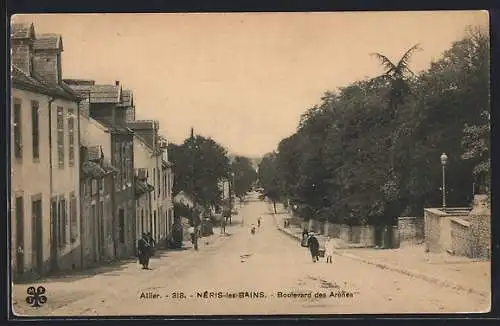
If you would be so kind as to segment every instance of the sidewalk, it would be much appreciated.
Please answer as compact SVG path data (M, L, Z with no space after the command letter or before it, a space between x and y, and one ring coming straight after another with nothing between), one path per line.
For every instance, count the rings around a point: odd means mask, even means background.
M379 249L359 248L353 249L347 248L346 244L339 242L336 253L341 256L407 275L425 280L438 285L478 294L484 297L491 297L491 262L474 260L464 257L441 254L426 253L423 245L402 245L402 247L397 249ZM283 220L288 214L282 210L277 214L273 214L278 229L291 237L300 241L302 236L302 229L292 225L287 228L283 228ZM324 240L325 236L319 236L320 243Z

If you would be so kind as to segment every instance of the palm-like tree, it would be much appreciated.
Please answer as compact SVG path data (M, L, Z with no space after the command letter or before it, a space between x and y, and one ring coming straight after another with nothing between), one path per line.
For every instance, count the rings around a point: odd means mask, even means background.
M371 53L371 55L377 58L385 69L384 74L375 78L381 78L389 81L390 85L389 102L389 107L391 111L391 117L394 118L394 116L397 111L397 107L403 103L405 97L409 94L410 90L409 84L408 82L411 77L415 75L409 68L409 62L413 53L416 51L421 49L418 43L409 48L397 63L394 63L384 55L379 53Z

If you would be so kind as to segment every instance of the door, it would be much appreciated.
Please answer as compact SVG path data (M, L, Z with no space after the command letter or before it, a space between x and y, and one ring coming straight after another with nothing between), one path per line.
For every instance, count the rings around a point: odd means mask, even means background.
M99 259L100 261L104 259L105 253L104 248L105 250L105 243L104 222L104 203L102 200L99 204L98 228L98 235L99 233L98 242Z
M33 271L40 275L42 274L43 262L43 241L42 218L42 202L40 198L36 200L32 201L32 250L33 256L32 260L33 264Z
M97 226L96 205L92 203L91 208L90 228L91 232L90 234L91 238L91 246L90 250L91 254L91 260L93 263L97 263L98 254L97 250L98 246L98 235L97 230L98 230Z
M51 229L52 227L51 236L51 270L55 272L58 268L57 258L58 246L58 210L57 199L53 198L51 202Z
M24 212L24 204L23 197L17 197L15 201L16 231L16 241L15 245L16 251L16 271L18 275L22 275L24 272Z

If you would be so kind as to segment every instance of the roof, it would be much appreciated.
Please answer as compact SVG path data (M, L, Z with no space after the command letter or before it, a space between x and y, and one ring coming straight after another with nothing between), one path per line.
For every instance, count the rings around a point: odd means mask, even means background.
M133 106L133 94L131 90L122 90L121 96L121 100L120 104L124 106L130 107Z
M99 164L92 162L88 161L84 161L82 165L82 173L84 177L93 178L100 178L106 175L107 173Z
M159 127L159 121L157 120L137 120L133 121L127 122L127 124L130 128L134 130L139 129L158 129Z
M33 23L28 24L26 23L15 23L11 24L11 38L14 39L24 39L29 38L34 39L35 37L35 32Z
M121 86L117 85L100 85L90 84L91 81L87 83L74 83L75 80L69 80L68 86L81 96L88 97L90 94L90 103L112 103L119 104L121 95Z
M136 179L135 184L135 195L138 197L149 192L152 192L154 189L155 188L151 185L143 181Z
M39 34L34 41L33 46L34 50L54 50L63 51L62 39L61 35L57 34Z
M14 64L12 64L12 74L11 76L13 87L23 89L34 92L57 97L67 99L74 101L78 101L78 95L69 87L65 83L61 83L61 85L54 84L47 81L42 78L35 73L29 74L25 72Z
M117 174L121 171L119 169L108 163L103 163L102 168L107 172L105 173L112 174Z
M173 163L170 162L165 160L162 160L162 167L165 168L169 168L173 167Z

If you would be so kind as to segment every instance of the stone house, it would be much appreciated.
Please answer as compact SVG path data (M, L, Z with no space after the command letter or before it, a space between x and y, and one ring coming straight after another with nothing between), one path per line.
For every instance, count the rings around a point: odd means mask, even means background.
M11 215L12 227L11 240L13 269L15 278L32 275L43 275L50 271L78 268L80 264L79 193L79 117L78 97L62 80L61 56L63 49L62 39L58 34L36 35L33 24L12 24L11 33L11 115L12 119L11 138Z
M97 121L106 128L110 138L110 151L111 165L120 171L114 178L114 189L112 193L114 234L115 244L114 252L118 258L127 258L135 254L135 211L135 201L133 139L133 131L126 126L127 112L131 109L124 101L120 84L117 80L114 85L97 85L93 80L82 80L72 79L65 82L82 97L87 96L87 98L80 107L84 116L88 116Z
M153 238L157 244L161 244L166 238L166 233L167 221L163 211L161 196L162 190L161 184L162 156L163 150L159 145L159 137L158 132L159 126L159 122L154 120L136 120L127 122L127 127L134 131L134 150L138 150L141 154L134 155L140 162L137 167L148 169L148 183L154 187L152 195L151 206L151 231ZM143 152L146 150L147 154Z
M155 194L156 189L154 186L155 178L152 176L155 174L157 165L157 158L151 145L136 132L134 135L134 157L135 169L141 179L146 178L143 182L152 186L152 193L144 194L149 200L145 203L141 203L141 208L136 207L136 224L138 227L136 231L136 237L141 235L144 232L150 232L154 237L156 234L157 228L155 228L157 217L157 202ZM139 228L144 231L139 232ZM140 197L142 201L145 198Z
M166 228L165 232L167 241L171 237L173 222L174 224L174 211L172 191L173 187L173 164L168 161L168 154L166 148L163 153L162 166L162 190L161 194L162 198L162 203L161 205L163 214L165 215L166 223Z
M148 183L148 176L147 169L143 168L137 168L136 171L135 191L136 209L137 222L136 223L136 239L139 240L143 233L150 232L152 227L151 212L151 208L152 192L154 189L154 187Z
M115 257L113 235L112 204L111 200L113 191L114 177L119 171L104 160L104 154L101 146L95 146L89 147L81 146L81 210L82 214L81 219L82 266L82 268L94 267L105 261L112 261Z

